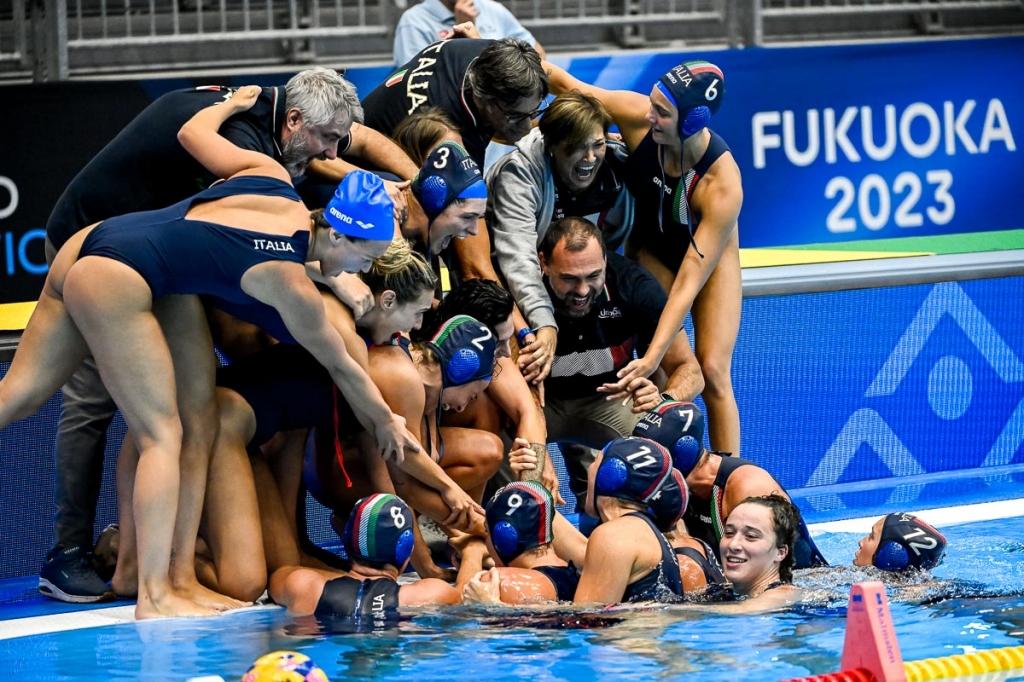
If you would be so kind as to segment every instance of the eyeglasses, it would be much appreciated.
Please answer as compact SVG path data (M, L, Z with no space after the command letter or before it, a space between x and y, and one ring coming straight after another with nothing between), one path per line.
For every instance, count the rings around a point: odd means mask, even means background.
M528 113L514 112L509 112L499 105L496 106L505 118L509 125L519 124L529 120L530 121L537 119L543 113L546 108L546 102L542 102L541 106L534 110Z

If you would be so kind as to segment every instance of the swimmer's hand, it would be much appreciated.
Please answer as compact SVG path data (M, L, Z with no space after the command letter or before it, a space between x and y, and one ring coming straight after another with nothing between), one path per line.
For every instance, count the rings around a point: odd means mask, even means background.
M624 407L631 399L634 403L632 413L642 413L655 408L661 402L659 388L651 380L644 376L635 376L631 374L615 383L606 383L597 388L598 392L608 394L605 401L621 400ZM626 367L620 373L627 371Z
M466 585L463 590L463 603L476 604L502 604L500 597L500 573L495 567L491 569L477 573Z
M242 86L236 90L228 101L232 108L238 111L244 111L249 109L254 105L262 91L261 86Z
M471 532L484 517L485 512L482 507L478 504L464 491L455 484L440 492L443 501L452 512L440 524L464 532Z
M522 474L536 470L538 463L538 456L530 446L530 442L522 438L516 438L513 444L513 448L509 453L509 464L512 471L518 480L524 480Z
M454 25L452 29L442 32L441 37L442 40L456 39L463 38L478 39L482 38L474 23L468 21Z
M554 358L557 345L557 330L553 327L542 327L533 334L529 334L524 337L524 341L531 339L521 350L519 354L518 364L525 380L529 383L537 384L544 381L549 375Z
M374 307L375 303L372 292L369 288L357 275L350 273L342 273L334 277L328 277L326 283L338 299L352 311L353 319L357 321Z
M380 456L387 461L392 460L399 464L405 460L405 449L415 452L420 452L421 448L413 435L407 428L406 421L402 416L392 413L390 422L378 424L375 429L375 438L381 450Z
M394 182L385 180L383 184L394 205L394 217L401 229L408 218L408 207L404 191L410 186L411 181ZM372 306L372 296L371 298L371 308Z

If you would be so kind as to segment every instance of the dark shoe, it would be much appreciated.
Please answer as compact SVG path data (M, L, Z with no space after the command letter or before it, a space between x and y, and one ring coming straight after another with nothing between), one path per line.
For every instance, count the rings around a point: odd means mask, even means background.
M46 562L40 571L39 590L42 594L61 601L73 603L93 603L114 600L114 595L110 587L96 573L89 558L81 548L76 546L65 549L51 551Z

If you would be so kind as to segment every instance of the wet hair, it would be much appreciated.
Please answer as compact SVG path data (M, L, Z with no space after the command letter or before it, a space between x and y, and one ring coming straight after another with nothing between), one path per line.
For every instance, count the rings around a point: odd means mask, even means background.
M301 71L289 80L285 87L287 109L296 108L302 113L304 127L320 126L335 121L338 117L339 112L344 114L350 122L360 122L364 121L363 109L359 101L356 88L333 69L318 66Z
M445 296L439 305L427 313L422 329L413 331L413 338L420 341L429 339L443 322L458 315L468 315L478 320L493 330L499 325L507 321L512 312L514 303L511 294L493 280L479 279L472 279L461 283Z
M755 504L769 509L772 514L773 531L776 537L776 548L787 547L787 554L779 566L780 581L787 583L792 582L793 570L795 563L795 546L801 521L801 516L797 507L784 497L776 493L767 495L747 497L740 504Z
M569 149L576 150L587 144L595 126L600 127L606 134L614 121L606 107L595 97L574 90L556 98L545 110L539 124L547 149L564 142Z
M437 278L425 257L412 249L410 242L404 239L395 239L381 257L372 261L369 271L359 276L375 295L388 290L395 291L398 304L405 303L413 300L426 291L433 291Z
M570 216L552 223L545 235L538 250L544 255L546 259L550 259L554 250L562 239L566 240L565 250L574 253L584 250L591 239L595 239L599 243L603 257L607 257L606 246L601 232L593 223L580 217Z
M446 134L450 132L461 133L458 124L448 112L438 107L426 107L419 110L414 114L403 119L394 130L391 136L394 141L410 158L417 166L422 166L430 152L435 148Z
M513 106L523 97L546 97L549 91L549 80L541 64L541 57L530 44L518 38L504 38L495 41L481 52L479 56L472 64L467 72L469 85L472 93L478 97L495 101L504 106Z

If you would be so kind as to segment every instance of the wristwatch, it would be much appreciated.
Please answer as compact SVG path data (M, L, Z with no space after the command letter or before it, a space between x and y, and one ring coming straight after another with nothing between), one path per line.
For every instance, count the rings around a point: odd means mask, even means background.
M525 337L531 334L536 334L536 330L528 327L524 327L517 332L516 336L517 342L520 347L523 347Z

